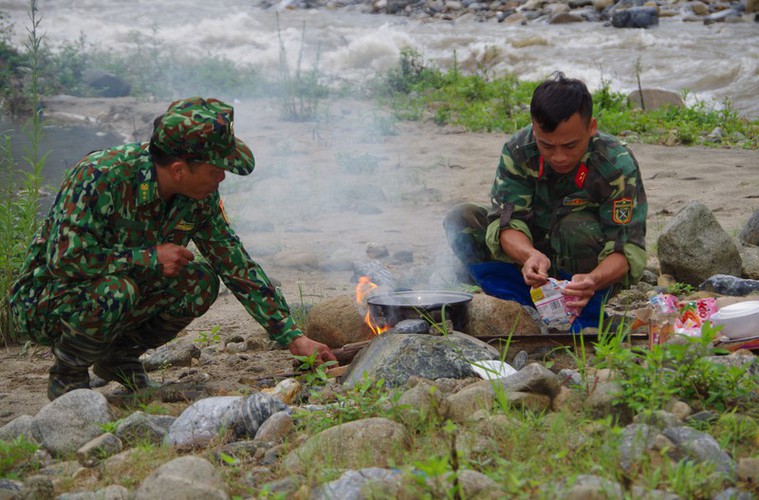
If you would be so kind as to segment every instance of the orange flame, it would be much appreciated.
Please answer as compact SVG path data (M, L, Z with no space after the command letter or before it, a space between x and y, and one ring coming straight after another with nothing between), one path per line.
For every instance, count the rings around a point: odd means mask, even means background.
M366 302L367 299L370 294L377 286L376 284L372 282L370 278L366 276L361 276L356 287L356 303L361 310L366 310L364 317L364 321L376 335L382 334L390 328L386 326L381 327L374 325L371 320L369 309Z

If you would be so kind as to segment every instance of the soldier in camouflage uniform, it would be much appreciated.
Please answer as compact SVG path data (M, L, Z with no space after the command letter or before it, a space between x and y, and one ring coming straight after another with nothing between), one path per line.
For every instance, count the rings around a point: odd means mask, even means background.
M233 108L216 99L192 98L176 101L155 121L151 142L124 145L89 154L68 171L47 217L33 240L22 273L11 289L11 313L16 326L36 341L50 345L55 358L49 379L48 395L51 400L70 390L89 387L89 366L98 377L116 381L133 390L147 387L150 382L138 357L147 350L167 343L194 319L205 313L217 297L220 279L269 334L271 338L301 356L317 352L322 361L335 359L326 345L307 339L291 317L285 299L259 266L249 256L226 219L218 189L227 172L247 176L255 167L251 150L233 134ZM192 240L206 262L197 262L187 245Z
M592 97L583 83L557 73L536 88L531 103L532 125L515 133L504 146L491 193L491 209L470 202L458 205L445 217L444 226L451 247L486 293L527 305L532 305L529 289L545 284L549 276L571 280L564 291L580 320L575 322L576 328L598 324L601 303L615 285L631 285L639 280L646 264L645 227L647 208L646 198L637 162L629 149L612 136L598 132L596 121L592 116Z

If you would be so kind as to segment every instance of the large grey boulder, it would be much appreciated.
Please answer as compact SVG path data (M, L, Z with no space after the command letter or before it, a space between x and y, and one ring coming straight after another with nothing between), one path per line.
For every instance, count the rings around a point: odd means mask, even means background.
M670 90L650 88L643 88L645 89L631 91L627 97L629 103L638 108L642 108L647 111L651 111L662 107L669 106L680 108L685 106L684 100L680 94Z
M102 70L96 69L86 71L83 76L83 80L99 97L122 97L130 95L131 89L131 84L120 77Z
M541 333L540 327L536 323L519 303L502 299L484 294L475 294L468 307L466 324L464 330L470 335L477 337L507 337L511 334L528 335L537 335Z
M710 277L717 274L741 276L742 264L739 252L733 240L724 230L709 209L701 202L691 201L668 222L658 239L658 256L662 274L672 274L678 281L697 286Z
M408 433L402 424L385 418L375 417L350 422L332 427L310 437L303 445L289 453L284 459L282 467L290 473L298 473L306 471L316 463L326 467L345 465L358 468L371 466L386 467L393 453L403 449L407 445Z
M108 402L104 396L98 392L88 389L79 389L66 393L45 406L36 414L32 423L32 430L35 440L54 455L62 455L75 452L82 446L103 433L101 425L111 421L112 416Z
M749 245L759 246L759 211L757 209L749 219L741 230L738 237L742 243Z
M498 350L473 337L454 331L446 335L440 336L417 334L402 334L389 332L378 336L367 345L354 359L344 377L343 384L349 387L361 382L365 376L374 381L382 379L390 387L395 387L405 384L411 376L416 375L431 380L442 378L454 378L459 379L477 376L469 363L486 359L496 359L500 356Z
M274 396L263 393L256 393L247 397L239 396L222 396L207 398L197 401L183 411L180 415L171 425L167 434L164 439L165 444L181 449L207 446L216 437L226 430L231 431L238 437L251 437L255 436L260 426L272 415L280 411L287 410L287 406Z
M189 455L180 457L162 465L141 483L134 496L135 500L161 499L166 500L225 500L229 498L225 484L220 474L209 461L200 457Z

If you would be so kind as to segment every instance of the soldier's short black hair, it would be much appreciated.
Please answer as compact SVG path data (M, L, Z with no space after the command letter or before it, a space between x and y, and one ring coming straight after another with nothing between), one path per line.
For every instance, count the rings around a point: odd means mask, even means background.
M530 115L545 132L553 132L560 124L578 112L587 125L591 122L593 108L592 97L585 83L577 79L568 78L561 72L554 72L551 77L538 85L533 94L530 106Z

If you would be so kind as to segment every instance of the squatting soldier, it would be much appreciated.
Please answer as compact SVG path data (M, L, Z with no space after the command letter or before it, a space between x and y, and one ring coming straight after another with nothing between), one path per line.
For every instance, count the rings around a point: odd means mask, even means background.
M69 391L89 387L89 366L101 379L114 380L133 390L147 387L150 382L138 357L146 351L171 341L187 324L207 311L218 295L219 277L253 317L266 329L271 338L299 356L317 352L322 361L335 359L326 345L308 339L293 321L283 296L248 254L226 219L218 189L227 172L247 176L255 167L251 150L233 134L233 108L219 100L194 97L173 102L164 114L155 119L151 142L128 144L88 154L67 173L48 215L34 238L21 275L11 289L11 313L16 326L34 340L51 346L55 361L49 376L48 397L52 400ZM187 245L192 240L206 262L196 262Z
M445 217L444 226L448 240L455 253L467 267L473 279L488 294L532 306L529 288L544 285L549 277L572 280L563 291L576 315L573 319L573 331L598 324L602 302L616 285L628 286L639 280L646 264L645 233L647 203L638 165L631 151L612 136L598 132L596 119L592 115L592 97L583 82L556 73L535 89L530 106L532 124L514 134L504 146L491 192L492 209L472 203L459 204Z

